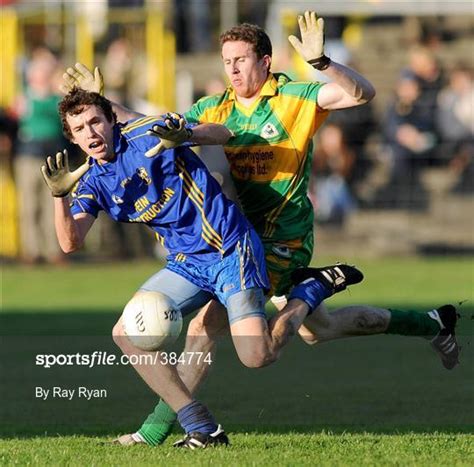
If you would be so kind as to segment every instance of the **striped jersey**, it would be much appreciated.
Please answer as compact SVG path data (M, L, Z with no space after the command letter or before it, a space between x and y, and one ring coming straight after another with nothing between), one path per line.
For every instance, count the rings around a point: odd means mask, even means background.
M103 209L114 221L145 223L154 230L158 238L170 253L170 258L180 260L213 261L220 260L226 252L234 247L238 240L249 228L249 224L236 205L226 198L217 182L210 174L200 159L189 147L183 146L165 151L159 156L147 158L144 153L158 143L157 138L147 135L145 131L158 121L153 116L130 121L125 125L118 124L114 125L114 139L115 159L102 165L90 157L91 168L80 180L73 193L71 211L73 215L83 212L96 216Z
M224 147L231 173L243 211L262 238L276 240L286 240L300 237L313 228L313 209L307 194L313 149L312 138L329 113L317 106L317 95L324 83L294 82L284 74L270 74L261 91L260 96L249 109L237 102L234 90L230 86L222 95L206 96L195 103L185 116L190 123L220 123L232 130L235 135Z

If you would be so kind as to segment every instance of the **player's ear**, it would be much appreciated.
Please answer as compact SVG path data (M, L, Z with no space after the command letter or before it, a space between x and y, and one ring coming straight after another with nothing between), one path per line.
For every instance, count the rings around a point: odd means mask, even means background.
M273 58L269 55L264 55L262 59L264 65L268 72L270 70L272 59Z

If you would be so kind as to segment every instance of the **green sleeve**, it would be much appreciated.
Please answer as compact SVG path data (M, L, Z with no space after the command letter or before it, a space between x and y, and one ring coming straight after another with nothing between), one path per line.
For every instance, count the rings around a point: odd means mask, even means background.
M320 90L326 83L320 82L290 82L281 88L281 92L287 95L291 95L307 100L314 102L317 102L318 95Z
M184 116L187 122L190 123L199 123L199 112L197 112L196 108L196 104L194 104L191 108L191 109L184 113Z
M190 123L206 123L207 121L203 121L203 116L209 109L213 109L217 107L222 101L225 95L219 94L220 95L205 96L200 99L192 106L190 110L184 113L186 120Z
M190 123L199 123L205 107L203 104L207 99L208 98L204 97L195 102L192 106L188 111L184 113L185 119Z

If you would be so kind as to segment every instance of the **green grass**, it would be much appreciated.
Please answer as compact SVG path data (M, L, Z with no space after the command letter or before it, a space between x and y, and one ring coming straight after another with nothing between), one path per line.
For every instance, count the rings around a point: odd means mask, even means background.
M0 464L181 465L473 465L474 394L473 299L473 268L471 259L447 258L391 258L356 261L365 274L365 282L332 298L328 303L333 307L355 303L365 303L402 309L407 308L423 311L444 303L466 301L460 308L459 340L463 346L461 365L451 372L444 370L427 343L421 339L395 336L380 336L343 340L309 349L296 338L285 350L279 362L262 370L250 370L240 366L229 338L222 341L209 378L199 395L231 435L232 448L199 452L176 452L168 443L155 449L145 447L123 448L100 444L112 437L136 429L157 401L155 395L148 390L130 367L121 366L89 368L73 366L45 369L34 364L37 353L67 353L101 351L119 354L110 337L110 330L126 302L141 283L160 266L155 262L96 264L75 264L62 268L33 268L9 266L2 269L0 328L0 437ZM109 396L105 400L41 401L34 398L34 388L55 386L70 388L81 386L107 388ZM319 264L332 262L335 258L324 258ZM180 431L176 429L171 439L176 440Z
M133 293L148 277L159 269L160 264L155 261L101 264L76 264L59 268L48 267L36 268L17 266L3 267L1 280L2 286L1 296L2 308L9 311L47 311L64 310L73 311L91 307L95 310L116 308L118 313ZM378 260L361 260L355 262L364 272L365 278L364 282L344 293L336 295L329 303L334 306L351 303L370 303L391 306L404 304L430 306L440 303L468 300L472 304L474 300L474 268L472 258L440 258L431 259L407 258L386 258ZM318 260L318 264L329 264L338 259L327 257Z
M474 458L472 444L473 438L469 435L454 435L440 433L426 434L381 435L348 433L335 435L330 433L306 434L293 433L277 434L260 434L249 433L233 435L232 447L202 451L182 452L167 446L152 449L142 446L128 448L102 445L106 438L98 438L77 436L71 437L45 437L22 440L0 441L0 463L16 465L132 465L252 466L339 465L386 465L441 466L472 465Z

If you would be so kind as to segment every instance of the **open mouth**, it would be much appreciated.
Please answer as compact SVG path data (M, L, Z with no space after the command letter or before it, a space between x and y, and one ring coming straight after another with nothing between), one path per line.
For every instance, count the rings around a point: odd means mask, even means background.
M95 150L103 146L103 142L99 141L95 141L89 144L89 149L94 150Z

